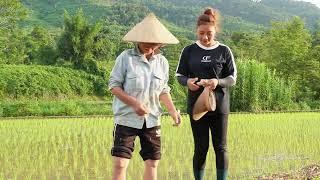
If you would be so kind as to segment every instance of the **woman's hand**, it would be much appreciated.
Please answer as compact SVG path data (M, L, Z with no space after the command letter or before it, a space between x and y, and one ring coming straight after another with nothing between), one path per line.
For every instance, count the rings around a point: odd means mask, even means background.
M201 79L201 81L197 83L197 85L205 87L209 87L210 90L214 90L218 84L218 80L215 78L211 79Z
M218 79L214 78L212 79L208 79L207 84L207 88L208 86L210 90L213 90L217 87L218 83Z
M195 82L199 79L197 78L189 78L187 81L187 85L190 90L192 91L196 91L200 88Z

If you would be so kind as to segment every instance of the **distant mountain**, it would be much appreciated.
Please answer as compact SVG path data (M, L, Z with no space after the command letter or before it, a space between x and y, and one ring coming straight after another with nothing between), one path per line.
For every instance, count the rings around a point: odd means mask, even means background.
M149 12L153 12L162 19L171 24L190 31L194 30L196 18L201 13L204 8L209 6L219 9L224 18L224 29L227 31L260 31L266 28L270 25L270 21L282 21L287 20L294 16L299 16L304 19L308 28L312 29L317 22L320 21L320 9L311 3L291 0L22 0L23 4L30 9L31 16L28 22L29 25L36 24L41 24L50 27L62 27L64 9L71 13L75 12L78 8L82 8L85 14L93 21L101 20L120 24L121 25L131 25L140 20Z

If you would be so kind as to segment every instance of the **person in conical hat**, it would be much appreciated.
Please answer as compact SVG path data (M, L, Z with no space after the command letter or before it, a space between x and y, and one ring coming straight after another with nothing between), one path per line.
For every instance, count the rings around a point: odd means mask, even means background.
M214 37L219 30L219 14L217 10L212 8L207 8L198 18L196 30L197 38L196 42L185 47L182 51L177 69L176 76L180 84L188 87L187 113L189 114L194 141L193 170L195 180L202 180L204 176L206 156L209 147L210 131L211 133L216 160L216 175L218 180L225 180L227 177L228 167L227 144L227 129L229 109L229 92L228 88L236 84L237 71L233 55L229 47L218 42ZM215 103L213 103L213 97L215 97Z
M145 17L142 21L134 26L123 38L124 41L133 42L138 42L136 43L142 42L147 43L168 44L177 44L179 43L178 39L168 31L166 27L161 23L153 13L150 13L149 15Z
M136 136L139 136L141 145L140 155L144 161L145 168L144 169L144 180L155 180L157 177L157 169L158 163L161 157L161 143L160 116L162 112L160 101L164 105L172 118L175 126L178 126L181 122L181 117L179 111L177 111L172 101L168 84L169 72L169 65L167 59L160 53L159 49L166 44L175 44L180 43L161 23L154 14L150 14L139 23L134 26L123 38L122 40L135 43L135 48L123 51L117 58L109 79L109 88L114 96L113 107L114 119L113 142L113 146L110 153L113 157L113 168L112 179L115 180L125 179L126 171L134 149L134 141Z

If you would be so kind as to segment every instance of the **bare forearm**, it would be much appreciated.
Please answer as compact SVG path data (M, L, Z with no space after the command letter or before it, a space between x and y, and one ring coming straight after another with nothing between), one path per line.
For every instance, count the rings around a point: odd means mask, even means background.
M137 102L136 98L133 97L129 95L124 91L123 90L122 88L118 87L114 87L111 89L111 93L114 95L124 103L130 106L134 106Z
M165 94L161 94L159 98L160 100L163 104L169 113L171 112L171 113L176 111L175 107L172 100L171 95L168 93L163 93Z
M174 121L175 125L174 123L175 126L179 126L181 122L182 117L181 116L179 111L176 111L175 107L172 100L171 95L168 93L163 93L165 94L161 94L159 98L162 103L163 103L167 110L170 115Z

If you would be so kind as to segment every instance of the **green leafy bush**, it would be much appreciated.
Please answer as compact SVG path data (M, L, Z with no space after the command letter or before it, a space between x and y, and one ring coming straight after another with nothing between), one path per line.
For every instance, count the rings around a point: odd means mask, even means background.
M259 63L253 60L246 59L242 59L237 61L238 74L237 83L232 90L231 102L231 111L254 111L277 110L293 110L299 108L294 101L296 94L296 86L294 81L289 81L278 76L277 76L275 71L268 69L264 63Z
M76 70L60 67L47 66L17 65L0 65L0 97L5 98L10 98L17 99L24 98L33 99L53 97L60 98L72 96L81 96L90 95L94 96L96 95L101 96L105 95L106 91L106 80L99 76L89 74L83 71Z

